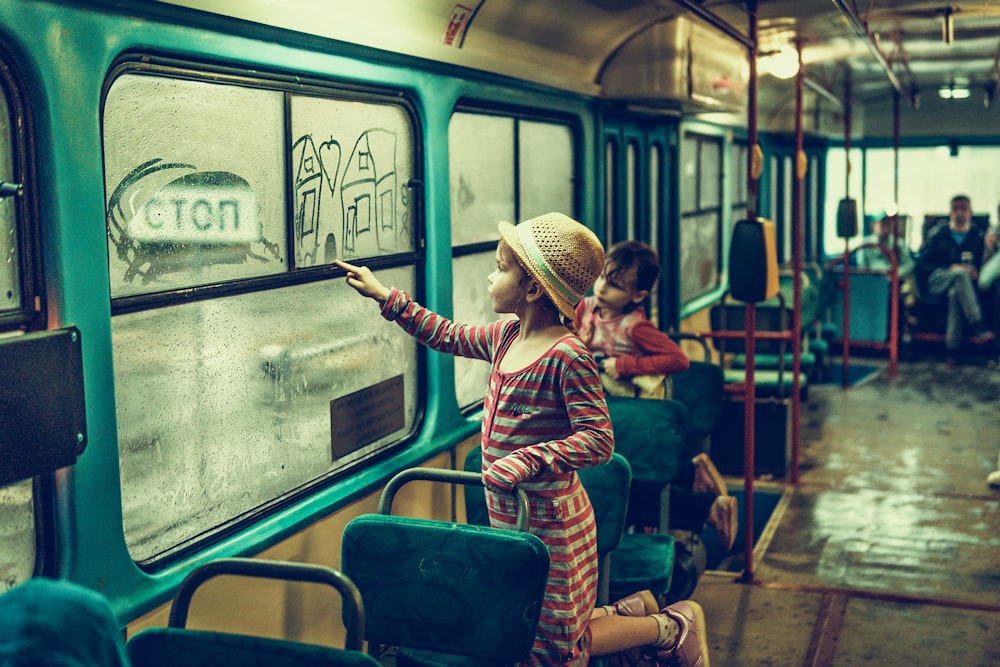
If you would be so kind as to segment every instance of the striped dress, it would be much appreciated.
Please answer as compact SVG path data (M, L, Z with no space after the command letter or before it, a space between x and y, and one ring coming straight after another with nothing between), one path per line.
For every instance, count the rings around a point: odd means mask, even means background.
M381 311L386 319L393 320L424 345L440 351L491 362L492 368L485 398L482 431L483 474L501 458L503 471L529 495L531 510L530 531L544 541L550 551L550 570L541 616L531 657L524 665L549 666L586 666L589 661L590 637L587 620L596 603L597 582L596 529L593 509L575 470L601 464L611 457L614 445L612 429L595 362L579 337L569 334L555 343L542 357L526 368L509 374L498 369L499 363L520 330L518 320L502 320L479 326L457 325L412 301L406 293L393 288ZM491 525L510 529L515 523L516 508L512 496L485 490Z

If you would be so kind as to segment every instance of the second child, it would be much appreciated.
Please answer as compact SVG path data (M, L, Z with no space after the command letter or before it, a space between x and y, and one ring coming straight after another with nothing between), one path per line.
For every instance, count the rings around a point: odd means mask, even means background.
M672 339L647 318L641 304L648 296L660 273L659 259L652 247L637 241L623 241L612 246L606 256L603 269L594 284L593 295L580 300L575 310L575 323L581 337L599 362L603 386L609 395L664 399L665 380L671 375L686 371L690 364L688 357ZM731 549L737 532L738 504L729 494L724 481L708 455L703 453L690 460L681 462L679 475L671 486L670 528L697 532L707 523L715 528L725 550Z

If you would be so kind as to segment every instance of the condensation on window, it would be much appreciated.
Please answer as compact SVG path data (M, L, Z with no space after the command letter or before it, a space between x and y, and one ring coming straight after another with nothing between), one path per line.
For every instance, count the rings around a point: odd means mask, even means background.
M3 255L0 261L0 312L18 310L22 305L22 296L20 282L20 263L14 198L0 198L0 247ZM13 143L14 139L12 121L6 99L0 95L0 181L14 182L13 163Z
M28 479L0 487L0 593L32 577L35 566L35 552L36 538L32 480Z
M570 216L574 215L573 205L574 183L573 138L571 128L563 124L528 121L520 121L518 127L519 154L520 216L522 221L554 210Z
M405 109L397 105L383 105L294 95L291 100L292 143L290 164L293 191L295 267L306 267L327 263L338 258L350 259L414 251L416 238L412 216L414 194L412 190L414 142L410 119Z
M416 343L395 324L383 320L375 303L360 296L342 280L330 280L116 316L112 326L124 531L130 554L139 562L148 561L177 545L215 531L243 515L315 481L345 469L402 440L414 427L417 411ZM331 401L401 376L403 404L396 407L402 426L340 457L332 454ZM378 278L412 293L416 280L414 268L382 270Z
M681 302L686 302L713 289L718 285L719 275L718 257L720 220L718 212L713 211L702 214L682 217L680 272L681 278Z
M456 258L453 263L454 275L464 277L455 281L453 289L453 308L455 321L464 324L484 324L494 321L500 317L493 311L488 292L488 276L496 267L495 251ZM479 360L459 357L455 357L455 388L458 405L464 409L482 401L486 391L490 368L489 364Z
M104 143L110 284L112 298L149 293L287 271L284 133L276 130L285 126L282 92L143 74L125 74L117 78L110 89L104 106Z
M452 116L449 127L449 156L452 245L457 246L499 239L498 221L517 222L514 195L515 170L514 151L514 118L457 112Z

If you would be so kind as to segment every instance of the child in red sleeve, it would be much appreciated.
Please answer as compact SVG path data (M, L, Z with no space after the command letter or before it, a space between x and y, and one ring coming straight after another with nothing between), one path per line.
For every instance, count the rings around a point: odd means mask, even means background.
M603 270L594 283L593 296L586 297L577 304L575 322L581 338L588 345L598 362L603 386L608 395L661 399L665 397L665 381L670 375L686 371L689 366L689 359L676 343L647 318L641 304L648 296L661 271L656 251L646 244L635 241L624 241L612 246L607 253ZM735 498L729 496L725 483L707 454L701 454L680 464L680 473L671 486L670 528L699 532L706 522L717 529L723 548L731 550L737 530L738 507Z
M603 270L595 282L592 296L583 298L576 308L576 325L581 337L598 360L605 389L609 395L664 398L664 378L688 370L689 360L679 346L647 318L641 304L648 296L659 274L659 263L655 252L647 245L632 240L616 244L609 250Z

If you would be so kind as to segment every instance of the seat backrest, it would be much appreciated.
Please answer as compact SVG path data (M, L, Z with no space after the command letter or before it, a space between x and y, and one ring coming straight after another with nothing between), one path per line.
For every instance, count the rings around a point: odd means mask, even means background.
M587 492L594 510L597 533L597 551L600 562L598 604L607 604L607 588L609 581L609 565L607 557L620 543L625 529L631 480L631 466L624 456L616 452L608 462L598 466L578 470L581 481ZM489 518L483 494L467 490L465 497L466 518L470 524L489 525ZM481 472L481 447L475 447L465 456L464 469L477 474Z
M539 538L526 532L384 514L362 515L349 522L344 531L340 567L356 583L366 604L366 640L379 644L470 657L486 662L510 663L524 659L531 652L548 576L549 556L547 548ZM481 475L450 471L454 476L463 475L481 485ZM391 508L391 500L379 504L387 513Z
M645 399L608 397L607 402L615 436L615 450L627 459L631 467L633 481L653 482L666 485L677 476L684 451L685 436L688 424L688 413L683 403L676 400L651 400Z
M266 664L270 667L306 667L310 665L328 665L334 667L373 667L379 664L373 657L363 652L364 608L360 591L344 573L320 565L246 558L228 558L209 562L193 570L181 583L172 604L167 628L156 627L143 630L128 640L126 647L133 667L176 667L182 665L212 665L216 667L240 667L250 664ZM185 627L191 601L197 589L208 580L223 575L317 583L331 586L340 594L346 635L344 649L288 640L221 632L189 629Z
M782 303L769 301L755 305L755 330L760 331L780 332L791 329L793 322L793 313L791 308ZM713 332L730 331L742 332L746 330L746 305L739 303L715 304L710 310L710 324ZM757 338L755 342L755 353L760 354L782 354L791 348L783 341ZM741 354L746 352L745 337L717 338L714 345L722 352Z
M352 651L292 641L219 632L194 630L183 628L157 627L144 630L136 634L126 645L132 667L180 667L190 665L211 665L215 667L244 667L248 665L266 665L270 667L378 667L379 663L375 658L361 651Z
M688 418L685 453L692 457L701 452L706 451L705 442L721 418L725 397L724 393L725 373L721 366L711 362L699 361L691 361L688 370L673 376L673 399L683 404L687 410Z

